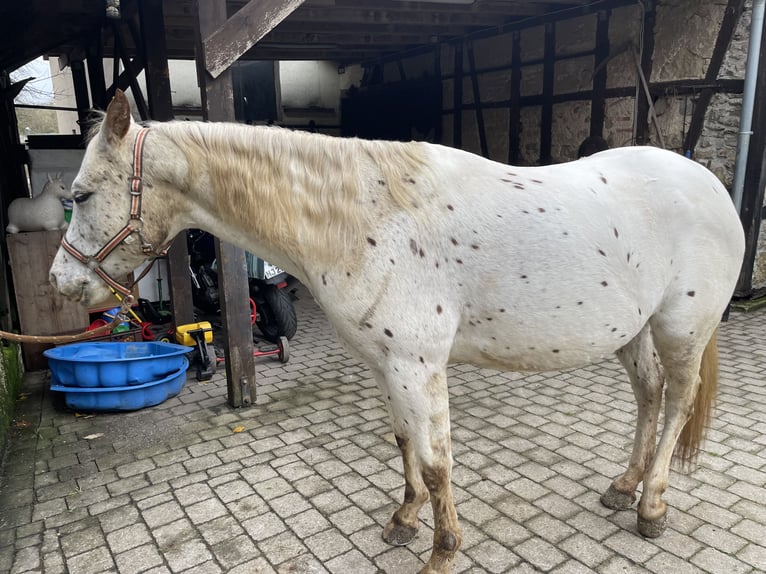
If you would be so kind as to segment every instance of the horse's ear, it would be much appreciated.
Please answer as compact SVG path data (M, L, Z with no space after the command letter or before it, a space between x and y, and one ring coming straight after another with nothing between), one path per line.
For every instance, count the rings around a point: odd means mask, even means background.
M113 98L107 108L106 116L101 129L101 134L105 136L107 143L114 145L119 143L126 134L130 126L131 120L131 114L130 105L126 96L121 90L117 89Z

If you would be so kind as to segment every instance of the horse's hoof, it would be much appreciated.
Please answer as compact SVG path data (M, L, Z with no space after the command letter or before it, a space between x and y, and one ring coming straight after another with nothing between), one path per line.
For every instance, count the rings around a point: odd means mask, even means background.
M636 499L635 493L626 494L619 491L612 484L609 488L600 498L601 503L606 507L613 510L624 510L628 509L632 506Z
M397 524L392 521L385 526L383 533L383 539L389 544L395 546L406 546L414 539L417 533L417 528L401 524Z
M660 518L653 520L644 519L639 514L637 521L637 527L640 534L647 538L657 538L664 532L667 526L667 513Z

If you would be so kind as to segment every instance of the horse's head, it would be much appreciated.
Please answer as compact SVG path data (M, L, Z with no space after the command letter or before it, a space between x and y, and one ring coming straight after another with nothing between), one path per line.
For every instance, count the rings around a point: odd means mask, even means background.
M120 291L127 282L127 275L146 260L161 253L163 248L180 229L174 223L178 210L174 204L179 183L173 175L184 169L182 165L171 171L164 169L170 155L177 163L185 161L178 157L178 150L163 137L141 127L132 120L128 100L122 92L117 91L97 132L88 145L79 171L71 186L74 205L71 222L50 270L50 282L65 295L89 306L103 302L110 297L108 284ZM143 143L157 139L154 146Z

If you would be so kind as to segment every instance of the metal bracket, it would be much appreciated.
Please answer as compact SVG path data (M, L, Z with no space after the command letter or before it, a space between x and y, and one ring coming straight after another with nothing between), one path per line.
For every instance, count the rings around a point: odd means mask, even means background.
M247 377L242 377L240 380L240 385L242 400L242 405L251 405L250 390L250 386L249 381Z

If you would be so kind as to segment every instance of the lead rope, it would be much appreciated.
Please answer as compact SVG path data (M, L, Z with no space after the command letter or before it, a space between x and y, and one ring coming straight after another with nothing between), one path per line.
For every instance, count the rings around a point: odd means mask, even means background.
M120 309L109 323L94 329L77 334L69 335L26 335L4 331L0 330L0 339L13 342L26 343L53 344L55 345L74 342L92 338L101 334L108 332L119 323L129 320L127 314L133 302L132 295L122 299Z

